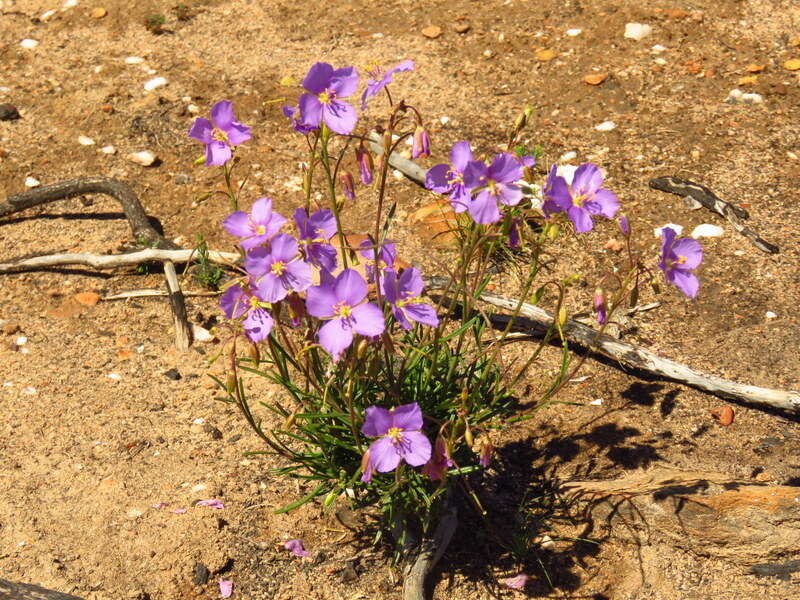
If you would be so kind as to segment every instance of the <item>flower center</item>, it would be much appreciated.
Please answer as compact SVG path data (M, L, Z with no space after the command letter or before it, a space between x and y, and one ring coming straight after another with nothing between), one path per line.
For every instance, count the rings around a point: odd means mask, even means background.
M494 196L498 196L499 194L499 184L495 181L491 179L487 181L487 187L490 194Z
M256 226L255 231L256 235L265 235L266 233L266 226L264 225L260 225Z
M285 271L287 266L285 262L281 261L277 261L271 264L271 273L276 276L280 277Z
M387 431L386 436L392 439L393 444L398 445L402 444L403 440L403 434L404 430L400 428L396 427L392 427Z
M674 264L685 264L687 260L687 257L682 255L678 255L677 259L674 262Z
M591 199L589 193L582 193L572 197L572 204L578 207L582 207L585 203Z
M259 300L258 298L254 296L250 296L249 299L250 309L248 310L254 310L258 308L259 308Z
M223 142L229 144L227 133L222 130L218 128L214 128L212 132L212 139Z
M318 98L323 104L328 105L332 103L336 98L336 92L330 89L326 89L318 95Z
M349 318L352 312L352 307L351 307L343 301L336 304L333 308L335 316L338 318L346 319Z
M463 174L456 169L450 169L446 174L446 180L449 185L454 185L463 183Z

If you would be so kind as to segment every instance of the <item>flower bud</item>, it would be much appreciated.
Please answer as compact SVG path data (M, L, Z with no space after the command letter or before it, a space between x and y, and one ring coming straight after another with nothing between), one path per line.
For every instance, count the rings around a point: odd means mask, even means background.
M356 156L359 167L361 183L367 185L371 184L373 180L374 163L371 154L363 142L356 148Z
M519 228L520 218L513 218L511 222L509 230L509 241L508 243L509 247L515 249L519 247L520 243L520 237Z
M355 198L355 194L354 181L353 176L348 172L346 171L340 175L340 182L342 186L345 198L349 201L353 201Z
M255 368L258 368L260 364L260 352L257 344L252 342L249 346L249 355L254 364Z
M562 305L559 310L558 313L558 323L560 327L564 326L567 320L567 312L566 307Z
M479 457L479 463L483 468L487 468L490 462L494 448L492 442L486 437L481 445Z
M291 314L292 314L292 326L297 327L301 324L301 320L306 313L305 308L305 304L303 300L296 292L292 292L287 298Z
M472 447L474 443L474 438L468 423L465 422L466 428L464 433L465 439L466 442L468 446Z
M630 230L629 223L627 218L625 214L620 215L618 223L619 223L619 227L622 233L627 236L630 234Z
M595 290L593 301L593 307L596 314L597 322L601 325L605 324L607 319L607 313L606 298L602 289L599 288Z
M417 126L413 136L412 153L412 158L427 157L430 155L429 138L427 131L421 126Z
M559 225L555 223L551 223L547 228L547 236L550 241L554 241L558 238L560 231Z
M237 386L237 378L233 373L229 373L226 380L226 390L229 394L233 394Z

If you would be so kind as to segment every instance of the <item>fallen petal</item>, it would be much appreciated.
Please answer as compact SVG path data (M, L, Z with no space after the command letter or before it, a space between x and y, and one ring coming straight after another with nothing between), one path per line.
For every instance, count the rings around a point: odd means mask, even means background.
M228 598L232 595L233 591L233 584L232 580L227 580L223 578L220 578L219 582L220 596L223 598Z
M172 513L177 514L183 514L187 513L187 509L183 508L177 508L172 510Z
M224 503L220 500L216 499L209 499L205 500L201 500L196 503L196 505L201 506L207 506L216 509L224 509L225 507Z
M303 543L300 539L292 539L284 543L284 548L292 552L297 556L301 557L305 557L310 556L309 552L305 550Z

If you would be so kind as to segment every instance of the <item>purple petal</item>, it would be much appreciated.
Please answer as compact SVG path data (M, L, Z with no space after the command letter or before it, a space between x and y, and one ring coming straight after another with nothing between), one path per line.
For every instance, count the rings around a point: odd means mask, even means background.
M333 286L324 285L308 287L307 294L306 307L309 314L315 317L323 319L333 317L335 313L333 308L339 301Z
M688 297L694 299L698 294L700 285L699 280L693 273L679 269L674 269L669 274L669 280Z
M232 146L237 146L251 139L251 128L235 121L226 131L228 140Z
M555 174L556 170L554 165L547 179L545 187L543 192L545 196L551 200L554 205L560 209L560 210L550 212L563 212L567 210L573 205L572 198L569 187L564 178Z
M220 578L218 583L219 583L220 596L223 598L228 598L232 595L234 586L233 581L222 578Z
M422 293L424 285L420 271L412 266L403 271L399 279L399 285L401 293L406 297L417 297Z
M357 90L359 82L359 77L355 67L347 67L334 70L328 88L335 92L338 97L344 98L354 94Z
M245 270L253 277L257 278L269 272L271 268L272 260L271 256L267 249L262 247L259 247L249 251L245 257Z
M678 266L682 270L689 270L697 268L701 264L703 257L703 253L701 245L696 240L688 238L681 238L672 244L671 251L678 257L682 257L686 260Z
M394 407L390 412L392 416L392 427L396 427L405 430L421 430L423 426L423 417L421 409L417 402L407 404Z
M208 166L221 166L227 163L232 158L232 152L229 146L225 142L214 140L207 144L206 149L206 153L205 164Z
M466 168L469 162L473 161L473 156L470 144L468 141L461 141L454 144L450 152L450 158L452 166L456 168L458 171L463 172Z
M247 213L243 211L237 211L227 216L222 223L223 226L228 233L236 237L245 238L252 236L253 232L250 223L250 219Z
M517 159L510 153L502 153L495 156L491 164L488 169L488 177L496 182L505 183L513 183L521 179L523 175L523 167Z
M299 557L306 557L311 556L309 552L305 550L303 542L299 539L293 539L285 542L283 546L294 554Z
M370 303L365 303L357 306L352 309L352 313L353 329L361 335L369 337L380 335L385 329L385 321L383 311L374 304Z
M599 214L607 218L613 218L616 214L620 206L620 202L617 196L609 190L605 189L598 189L595 193L591 201L586 205L590 204L594 205L591 211L594 214Z
M213 139L212 135L213 127L210 121L204 118L197 118L194 122L188 133L189 137L206 144L210 143Z
M329 244L316 243L309 246L308 251L308 258L312 263L321 267L327 271L334 271L337 265L337 256L338 254L336 248Z
M254 291L255 296L265 302L274 303L281 301L287 296L288 290L284 279L270 272L259 277L257 287Z
M322 106L322 117L326 125L333 131L341 135L347 135L352 132L355 127L357 120L357 114L354 108L350 104L335 99L331 104Z
M407 330L411 330L413 327L407 316L405 312L405 306L392 306L391 311L395 321L399 324L402 329Z
M428 170L426 174L425 187L428 189L440 194L444 194L450 192L453 186L448 180L447 174L450 170L450 166L446 164L438 164Z
M211 119L215 127L225 131L227 131L235 120L232 104L230 101L219 101L211 108Z
M249 300L243 289L238 285L234 285L227 289L220 299L220 306L228 319L238 319L249 309Z
M469 161L463 172L464 185L471 189L479 186L485 184L488 172L488 168L486 164L479 160Z
M630 228L628 219L625 215L621 215L619 219L619 227L622 233L626 236L630 234Z
M337 301L343 302L352 307L360 303L367 296L367 284L359 273L355 270L351 268L343 271L337 278L335 289Z
M499 201L508 206L514 206L518 204L522 198L523 194L519 186L507 184L501 184L497 187L499 188Z
M590 194L600 189L603 183L603 176L601 170L595 165L591 163L584 163L577 168L573 177L572 184L572 188L578 196L586 193Z
M575 232L579 233L591 231L593 228L593 222L589 213L582 207L572 205L567 210L568 217L573 224Z
M403 306L407 316L414 321L428 326L435 327L439 325L439 319L434 307L425 303L410 303Z
M329 86L331 78L334 72L333 68L329 63L317 62L312 66L302 82L302 86L311 93L317 95L323 92Z
M265 225L271 220L273 214L272 210L273 202L271 198L263 197L254 202L251 208L251 215L253 223Z
M392 426L392 416L390 411L378 406L371 406L366 409L366 414L364 423L361 429L361 433L368 437L378 437L386 434Z
M204 500L201 500L196 503L197 506L205 506L220 510L225 508L224 504L221 500L217 499L208 499Z
M258 342L268 338L270 332L273 326L273 319L267 311L261 308L249 311L247 318L243 322L243 324L246 336L253 342Z
M270 244L270 251L273 261L279 261L288 262L298 255L298 244L295 238L288 234L279 234L274 237Z
M311 127L318 127L321 123L323 111L323 105L316 96L308 94L302 94L299 100L299 106L302 118L301 120L303 125Z
M495 198L490 194L488 190L484 190L471 202L468 209L470 214L475 222L481 224L489 224L501 220L502 216L497 206Z
M387 437L382 437L370 445L369 449L370 461L376 470L383 473L393 471L401 462L402 458L391 438Z
M425 464L430 460L432 452L432 448L429 440L424 434L418 431L407 431L402 434L405 443L400 445L400 451L403 459L411 466L420 466Z
M311 215L309 222L315 237L319 236L319 231L323 232L323 237L328 241L336 232L336 222L335 217L332 211L327 209L317 211Z
M289 263L286 267L285 276L285 280L293 290L298 292L306 290L312 284L312 272L311 265L301 260L296 260Z
M519 574L519 575L512 577L499 580L501 584L509 588L519 590L524 589L530 577L525 574Z
M337 318L329 321L321 327L318 333L319 342L322 347L331 354L334 360L338 360L342 353L352 344L353 336L352 330L347 326L342 319Z
M509 248L518 248L520 244L520 233L519 231L520 219L515 218L511 220L509 228Z
M391 304L395 304L402 299L401 293L399 287L397 273L392 269L385 269L380 282L381 290L387 302Z

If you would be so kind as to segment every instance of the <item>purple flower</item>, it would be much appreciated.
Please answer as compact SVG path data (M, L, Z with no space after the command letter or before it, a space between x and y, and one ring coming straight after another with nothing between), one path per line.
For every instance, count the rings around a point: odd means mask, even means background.
M356 149L356 157L359 167L361 182L365 185L370 185L373 181L373 176L374 166L371 154L362 141L362 142Z
M381 280L382 293L391 306L392 314L403 329L410 330L412 326L409 320L434 327L438 326L439 320L434 307L426 303L418 301L423 289L423 283L421 275L417 268L406 268L399 277L393 269L386 269Z
M503 585L509 588L519 590L524 589L530 577L523 573L509 578L501 579L500 582Z
M369 72L370 79L368 79L366 87L362 95L361 111L366 110L367 106L367 100L376 95L384 88L393 81L393 75L398 72L410 71L414 70L414 62L411 60L405 60L381 73L378 67Z
M479 463L483 468L487 468L489 466L494 448L493 444L487 438L483 443L480 450L479 459Z
M379 438L371 444L365 455L364 468L361 481L370 482L374 471L383 473L393 471L403 461L412 466L422 466L430 460L432 451L430 441L421 431L423 424L423 416L418 403L411 403L387 410L377 406L367 407L365 421L361 431L365 436Z
M284 105L282 108L283 115L292 120L292 126L295 131L305 135L319 128L317 126L304 125L301 119L302 118L299 106Z
M619 200L613 192L602 187L603 181L603 176L600 170L595 164L585 163L577 167L571 184L567 184L566 180L557 174L557 167L553 165L547 179L544 189L544 194L549 199L544 202L542 209L547 217L554 213L565 212L572 223L576 232L586 232L592 230L593 226L591 215L601 215L607 218L613 218L619 208Z
M285 542L283 546L294 554L299 557L307 557L311 555L304 547L302 540L298 539L293 539Z
M246 315L242 323L246 335L252 342L258 342L267 338L274 324L272 316L260 305L259 299L243 290L238 284L227 289L220 300L220 306L228 319L238 319Z
M677 233L669 226L662 229L662 248L659 268L664 272L666 280L674 285L690 298L695 298L699 290L699 280L691 271L697 268L703 260L703 252L699 243L695 240L688 238L676 239Z
M276 234L286 221L285 217L273 212L271 198L261 197L252 205L250 214L240 211L236 211L230 214L222 223L228 233L241 238L240 245L247 250L263 244Z
M197 118L191 127L188 135L192 138L205 144L206 148L205 165L224 165L232 158L231 146L238 146L251 138L250 127L244 125L235 120L232 103L228 101L220 101L214 105L211 111L211 121L204 118Z
M318 210L309 217L304 209L298 207L294 214L294 219L298 229L303 252L307 261L328 271L332 271L336 268L337 260L337 253L335 248L328 242L336 232L336 223L334 213L330 210Z
M248 253L245 259L245 269L250 275L254 282L255 288L254 294L264 302L273 303L278 302L287 296L290 290L303 291L311 285L311 266L298 258L298 241L288 234L279 234L272 239L269 250L262 247L257 248Z
M473 189L478 187L482 188L468 206L469 212L475 222L481 224L487 224L499 221L502 217L497 205L498 201L508 206L513 206L519 203L523 195L521 189L515 183L521 179L523 174L523 166L512 154L502 153L495 156L489 167L481 161L470 161L464 173L465 186Z
M413 135L411 158L426 157L430 156L430 143L427 131L422 126L417 126Z
M422 472L433 480L440 481L444 480L448 469L456 465L450 456L446 441L440 435L436 440L431 458L423 467Z
M619 218L619 227L622 233L627 236L630 234L630 229L629 222L627 216L623 214Z
M601 325L605 324L607 320L607 308L605 295L602 289L597 288L593 297L593 307L596 314L597 322Z
M521 224L521 218L512 218L509 227L509 247L515 249L519 247L521 241L519 228Z
M437 164L426 173L426 188L440 194L449 194L455 212L462 212L468 209L470 198L470 189L464 185L464 172L469 164L474 158L468 141L462 141L455 144L450 151L450 164Z
M309 92L300 96L299 105L302 117L302 125L317 128L322 121L333 131L342 135L350 134L355 126L357 119L355 109L349 104L340 100L353 94L358 86L358 73L352 66L335 70L330 64L319 62L313 65L304 79L303 87Z
M374 304L365 302L367 294L367 284L358 272L353 269L345 269L334 280L331 276L320 285L308 288L306 305L308 313L313 316L328 321L319 329L318 338L321 346L333 356L334 360L338 360L342 353L352 344L354 332L367 337L379 336L385 329L384 313Z
M367 278L370 283L374 282L376 277L376 273L380 273L384 268L393 268L396 255L396 244L390 239L385 240L376 256L375 243L371 236L368 240L364 240L360 245L360 254L367 259L367 263L365 267Z

